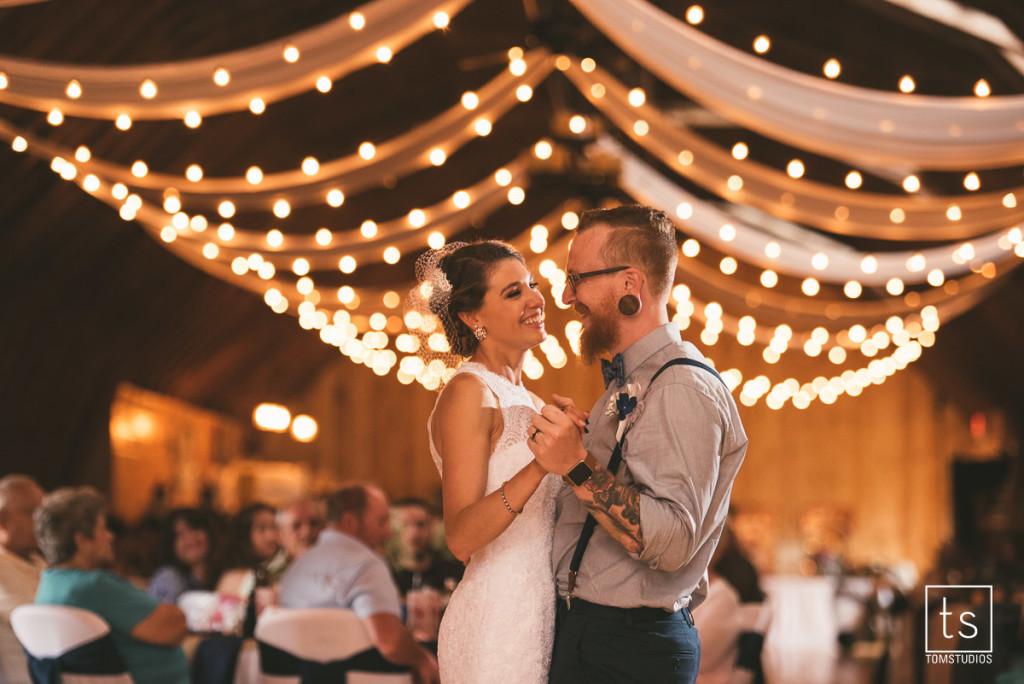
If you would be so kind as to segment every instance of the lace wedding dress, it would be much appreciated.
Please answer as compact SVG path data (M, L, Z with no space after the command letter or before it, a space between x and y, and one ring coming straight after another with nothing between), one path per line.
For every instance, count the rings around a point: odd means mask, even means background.
M439 657L442 684L541 684L547 682L554 631L554 611L555 593L551 559L554 512L555 479L550 474L542 482L521 513L499 537L472 555L462 579L451 598L440 626ZM502 413L503 429L489 462L486 494L494 491L534 458L526 443L530 420L536 410L527 390L488 370L479 363L466 362L458 370L478 376L496 396ZM430 435L431 454L440 473L442 465Z

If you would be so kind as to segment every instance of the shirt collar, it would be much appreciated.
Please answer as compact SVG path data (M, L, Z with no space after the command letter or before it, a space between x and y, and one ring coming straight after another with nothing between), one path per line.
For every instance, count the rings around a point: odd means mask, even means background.
M649 359L660 350L671 344L678 344L682 342L681 334L676 323L670 322L653 329L622 352L625 374L628 382L631 375Z

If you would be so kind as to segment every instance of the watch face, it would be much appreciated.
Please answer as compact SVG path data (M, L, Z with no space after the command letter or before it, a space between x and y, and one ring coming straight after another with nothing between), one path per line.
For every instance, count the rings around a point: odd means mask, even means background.
M574 486L581 486L592 475L593 471L585 462L580 462L567 474L567 478L572 482Z

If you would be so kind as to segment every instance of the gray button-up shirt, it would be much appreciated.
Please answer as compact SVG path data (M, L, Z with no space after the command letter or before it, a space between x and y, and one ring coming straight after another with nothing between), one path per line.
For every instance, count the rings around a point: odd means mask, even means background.
M660 607L671 611L700 604L707 592L707 568L725 522L732 485L746 452L747 440L731 393L717 377L702 368L685 365L670 366L651 386L650 379L669 359L683 357L708 363L692 343L683 341L674 322L650 332L622 353L627 383L640 383L639 412L627 434L617 479L638 488L644 549L638 554L628 552L597 525L582 561L574 594L590 602L621 607ZM567 485L558 494L553 553L559 595L566 595L569 566L587 511ZM602 466L607 464L614 448L618 417L605 414L608 401L623 389L613 382L591 411L584 445Z

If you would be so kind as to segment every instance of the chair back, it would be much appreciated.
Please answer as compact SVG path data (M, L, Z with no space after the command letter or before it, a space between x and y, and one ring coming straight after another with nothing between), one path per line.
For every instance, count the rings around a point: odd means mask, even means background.
M338 673L344 673L346 684L411 684L413 680L407 669L387 664L375 650L363 622L353 611L334 608L289 609L272 607L265 610L256 625L255 636L260 648L260 684L317 684L322 681L338 681Z
M38 684L133 684L110 637L110 627L102 618L92 612L70 606L26 604L15 608L11 614L11 624L15 634L27 653L33 680Z

